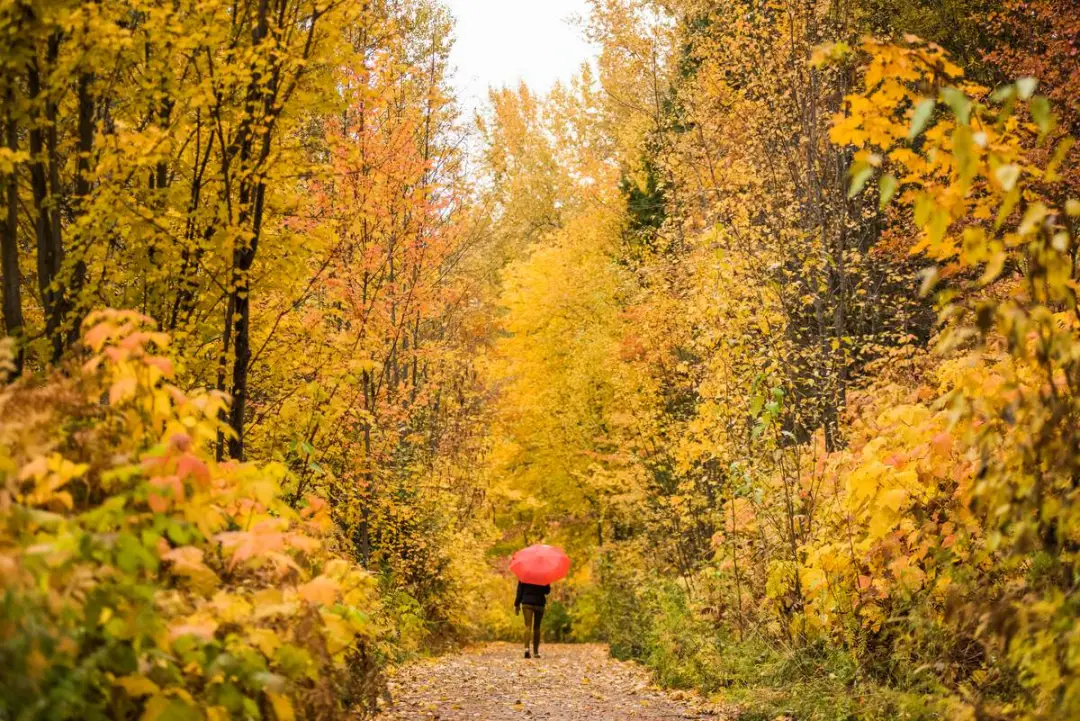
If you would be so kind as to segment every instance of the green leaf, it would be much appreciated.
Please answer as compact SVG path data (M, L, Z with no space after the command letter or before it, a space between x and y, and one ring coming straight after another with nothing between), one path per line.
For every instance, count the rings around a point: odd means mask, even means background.
M1001 102L1009 100L1015 97L1017 92L1017 88L1014 84L999 86L991 95L991 100L995 102Z
M873 173L873 167L864 162L858 162L853 164L850 171L851 181L848 194L848 198L853 198L862 190L866 183Z
M147 702L139 721L197 721L203 718L200 712L180 698L161 695L155 695Z
M1046 166L1045 171L1044 181L1049 182L1053 182L1061 178L1059 170L1069 152L1077 140L1070 136L1065 136L1058 144L1052 157Z
M189 544L192 540L194 536L191 527L186 524L173 521L169 523L166 529L166 533L171 541L176 544L181 546Z
M959 123L966 125L969 123L972 104L966 94L956 88L946 87L941 90L941 97L949 106L953 112Z
M912 124L908 136L908 140L913 140L924 130L932 115L936 104L935 100L931 98L926 98L919 103L916 107L912 119Z
M1048 99L1044 96L1039 95L1032 98L1029 107L1032 117L1039 128L1041 133L1045 135L1052 127L1052 122L1051 107Z
M883 210L887 207L895 194L898 186L898 182L895 176L891 174L883 174L879 179L880 203L879 207Z
M134 574L142 568L155 569L158 563L156 558L151 554L147 550L134 535L128 532L124 532L117 535L114 549L116 565L126 573Z
M317 670L310 654L305 650L292 644L283 644L274 653L274 665L286 676L291 679L297 680L304 677L314 678Z

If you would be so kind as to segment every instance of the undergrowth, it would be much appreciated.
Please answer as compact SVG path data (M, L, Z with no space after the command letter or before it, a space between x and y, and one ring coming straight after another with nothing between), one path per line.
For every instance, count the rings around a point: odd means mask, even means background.
M918 721L939 718L948 698L934 693L930 683L915 680L917 673L899 680L903 685L891 685L868 675L847 652L825 645L782 645L751 633L741 640L726 629L711 622L678 580L645 581L644 573L632 571L608 558L603 562L605 583L597 590L604 620L596 639L609 642L612 655L621 660L635 659L649 669L660 686L697 691L742 721L771 721L779 717L808 721Z

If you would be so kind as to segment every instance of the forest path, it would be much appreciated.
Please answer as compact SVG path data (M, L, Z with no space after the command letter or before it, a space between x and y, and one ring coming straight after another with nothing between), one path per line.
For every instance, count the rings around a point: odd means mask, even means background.
M541 719L556 721L662 721L715 719L719 717L671 694L652 687L647 672L640 666L611 659L605 646L593 644L547 644L541 647L542 659L524 660L521 647L515 644L495 643L472 647L460 653L419 662L403 669L391 680L392 705L379 717L379 721L515 721Z

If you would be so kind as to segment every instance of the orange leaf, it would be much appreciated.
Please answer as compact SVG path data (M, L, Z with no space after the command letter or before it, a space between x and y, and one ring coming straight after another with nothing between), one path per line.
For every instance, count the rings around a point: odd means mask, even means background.
M84 342L96 352L99 351L110 334L116 330L114 325L108 322L104 322L97 325L84 334Z
M177 464L177 475L182 479L191 476L202 486L209 484L210 478L210 472L207 466L204 462L190 454L185 454L178 459Z
M169 509L174 502L183 500L185 496L183 485L179 477L175 476L161 476L150 479L149 483L151 487L147 500L149 506L155 513L162 513Z
M212 640L219 624L211 619L205 618L203 619L188 619L189 623L177 623L169 626L168 631L169 640L174 640L186 636L194 636L206 640Z
M152 356L145 359L146 364L158 368L166 378L172 378L174 374L174 368L172 362L167 358L159 356Z
M124 377L114 382L109 389L109 401L110 405L115 405L119 402L133 397L137 388L137 380L133 377Z
M951 452L953 444L952 436L945 431L934 436L932 443L933 448L936 453L943 456L948 456Z
M339 586L338 582L330 578L321 575L298 587L297 591L299 596L303 599L309 602L325 605L331 605L336 602Z

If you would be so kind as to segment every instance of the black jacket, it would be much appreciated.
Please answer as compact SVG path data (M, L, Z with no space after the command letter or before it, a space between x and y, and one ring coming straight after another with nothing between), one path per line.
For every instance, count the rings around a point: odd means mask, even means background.
M517 587L515 602L515 607L522 605L544 607L546 603L546 597L551 589L550 585L538 585L526 583L519 581Z

